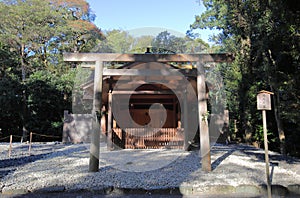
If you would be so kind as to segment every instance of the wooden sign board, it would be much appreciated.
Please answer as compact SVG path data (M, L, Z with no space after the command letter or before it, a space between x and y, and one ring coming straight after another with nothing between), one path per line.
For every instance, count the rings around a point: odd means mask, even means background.
M260 110L271 110L271 99L270 95L274 93L266 91L265 91L260 91L258 95L257 96L257 109Z

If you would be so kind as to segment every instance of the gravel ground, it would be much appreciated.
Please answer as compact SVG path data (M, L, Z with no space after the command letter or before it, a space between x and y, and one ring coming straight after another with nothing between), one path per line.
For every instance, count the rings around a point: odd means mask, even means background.
M100 157L100 170L96 173L92 173L88 172L89 155L89 144L61 144L59 143L33 144L32 149L32 155L28 156L28 144L14 144L11 159L7 156L8 144L2 143L0 147L0 191L5 192L23 190L34 192L51 187L55 190L60 191L62 190L70 192L78 190L90 190L106 187L153 190L154 189L177 188L187 189L190 187L200 190L208 186L221 186L260 185L265 184L265 174L264 151L249 146L241 145L216 145L211 149L213 171L209 173L202 172L199 155L199 151L163 150L129 150L107 151L104 143L101 144ZM272 184L284 186L300 184L300 161L292 158L285 158L275 152L270 152L270 157L272 166L270 167Z

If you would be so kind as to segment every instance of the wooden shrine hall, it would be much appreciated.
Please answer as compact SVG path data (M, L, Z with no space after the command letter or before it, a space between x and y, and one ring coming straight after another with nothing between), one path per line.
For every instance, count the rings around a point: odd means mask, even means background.
M90 157L89 171L95 172L99 170L100 134L106 134L108 147L110 149L117 147L126 149L127 148L143 149L146 148L178 148L187 149L191 140L196 137L194 131L199 131L202 168L205 171L211 171L210 146L208 123L207 119L203 119L207 112L207 96L208 89L205 80L205 71L204 64L214 62L231 62L233 58L231 54L125 54L103 53L66 53L64 56L64 61L73 62L81 62L88 63L89 67L94 68L93 97L93 130L91 138ZM107 116L104 126L100 127L96 114L101 112L103 106L105 106ZM119 67L111 66L118 63ZM196 123L197 128L193 127ZM107 131L101 131L103 128Z

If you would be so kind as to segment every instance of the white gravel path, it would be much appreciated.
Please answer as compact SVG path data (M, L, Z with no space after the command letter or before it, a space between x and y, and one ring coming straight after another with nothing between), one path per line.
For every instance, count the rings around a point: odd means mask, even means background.
M0 190L4 191L18 189L26 189L31 192L51 186L63 186L65 190L69 191L81 189L95 189L107 186L111 186L122 188L158 189L193 186L193 188L212 185L227 185L236 186L244 184L247 185L260 185L265 184L265 173L264 154L263 150L256 149L252 147L239 145L215 145L212 149L212 163L213 171L209 173L201 171L200 159L197 151L192 151L188 152L180 150L132 150L106 151L106 144L101 144L100 171L96 173L92 173L88 172L89 155L89 144L75 144L67 145L61 144L50 143L46 144L33 144L32 151L33 156L28 157L27 152L28 145L24 144L15 144L12 156L17 159L8 159L7 154L8 144L0 144ZM276 153L270 152L271 162L277 162L279 166L270 167L272 174L272 185L279 185L286 186L294 184L300 184L300 161L290 158L286 159Z

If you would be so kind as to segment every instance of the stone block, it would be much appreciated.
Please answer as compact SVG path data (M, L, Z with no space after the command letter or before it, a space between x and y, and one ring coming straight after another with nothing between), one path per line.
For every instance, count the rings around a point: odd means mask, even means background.
M200 186L193 189L193 193L194 195L203 194L217 194L226 195L235 193L235 187L230 185L209 185L207 186Z
M236 193L239 194L243 194L256 195L260 195L261 193L260 188L258 186L252 185L240 185L236 187Z
M7 195L20 195L29 193L28 189L20 188L15 189L7 187L3 187L5 188L2 188L2 194Z
M182 195L192 195L193 193L193 187L191 186L181 186L180 185L179 190Z
M290 194L299 195L300 197L300 185L299 184L296 184L292 185L288 185L287 188Z

